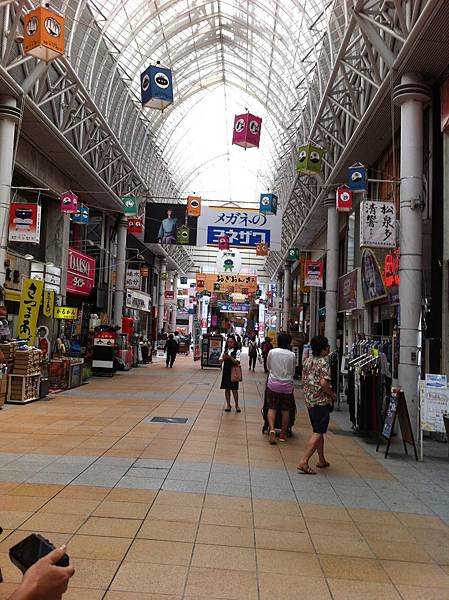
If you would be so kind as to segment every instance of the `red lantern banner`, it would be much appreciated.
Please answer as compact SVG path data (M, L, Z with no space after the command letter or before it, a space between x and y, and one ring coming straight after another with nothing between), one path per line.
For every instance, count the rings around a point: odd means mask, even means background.
M352 210L353 202L353 194L351 190L347 186L343 186L336 189L336 208L338 212L349 212Z
M232 143L245 148L259 147L260 140L262 119L249 113L235 116Z

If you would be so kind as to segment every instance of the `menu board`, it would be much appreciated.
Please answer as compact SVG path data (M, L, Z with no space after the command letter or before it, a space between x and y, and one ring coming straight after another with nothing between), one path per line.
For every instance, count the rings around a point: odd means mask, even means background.
M425 382L421 382L420 406L421 420L421 427L423 431L436 432L445 432L445 428L442 414L449 413L449 389L439 388L432 388L426 387Z
M391 439L392 431L393 427L398 408L398 396L391 396L389 399L387 410L383 426L382 432L382 436L387 439Z

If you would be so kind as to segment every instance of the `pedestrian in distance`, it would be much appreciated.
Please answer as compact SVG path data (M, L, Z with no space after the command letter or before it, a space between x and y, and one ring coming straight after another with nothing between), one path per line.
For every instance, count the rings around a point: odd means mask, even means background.
M279 440L284 443L287 439L287 433L290 417L290 413L295 404L294 393L294 379L296 364L296 357L294 353L289 350L291 342L291 336L286 333L280 333L278 337L278 347L270 350L267 357L267 366L269 373L266 390L268 405L268 409L267 418L269 426L269 440L270 444L276 444L276 435L275 426L276 414L279 409L282 411L282 428Z
M232 381L231 374L233 365L240 365L240 359L241 353L234 336L228 336L224 350L220 358L220 362L222 363L222 379L220 389L225 389L225 395L226 405L225 412L231 412L231 390L233 395L236 413L240 413L238 392L239 386L239 381Z
M173 335L174 334L169 334L168 340L165 345L166 357L166 367L172 368L176 358L178 350L178 344Z
M313 454L317 452L319 461L316 466L321 469L331 466L324 456L324 436L327 432L330 416L336 396L330 385L330 368L328 358L330 349L327 338L323 336L315 336L310 343L312 354L304 361L303 370L303 381L305 400L313 432L306 449L306 453L297 467L298 471L304 474L313 475L317 472L310 468L309 461Z
M253 333L250 339L248 344L249 366L249 370L255 371L255 367L259 350L259 346L257 338L255 333Z
M264 367L264 373L268 373L267 363L267 359L269 352L273 349L273 345L271 342L270 338L267 336L262 344L261 348Z

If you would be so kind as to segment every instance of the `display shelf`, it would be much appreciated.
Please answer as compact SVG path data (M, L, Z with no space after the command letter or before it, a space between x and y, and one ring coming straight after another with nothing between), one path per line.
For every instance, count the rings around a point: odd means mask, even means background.
M7 397L7 403L20 404L24 404L39 399L39 393L41 374L37 373L24 375L18 374L12 374L8 375L8 381L9 381Z

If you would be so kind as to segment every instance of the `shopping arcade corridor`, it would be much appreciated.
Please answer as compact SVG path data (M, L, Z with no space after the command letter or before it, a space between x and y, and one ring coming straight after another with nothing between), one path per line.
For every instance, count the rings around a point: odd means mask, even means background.
M353 598L447 599L449 595L449 527L433 513L429 500L448 496L448 463L417 465L401 457L386 462L359 444L355 438L340 434L335 422L328 437L330 469L313 477L298 475L294 469L310 429L300 402L295 438L271 448L261 434L260 399L264 379L262 373L244 374L241 415L222 413L223 393L219 389L219 372L194 366L190 358L180 358L169 371L160 363L109 378L93 380L89 385L25 407L8 407L0 412L0 523L5 529L0 547L0 563L6 583L0 586L0 598L7 598L20 574L9 562L7 550L28 531L39 531L56 543L68 542L68 550L77 570L65 599L168 600L211 598L302 598L346 600ZM186 425L146 422L155 416L189 418Z

